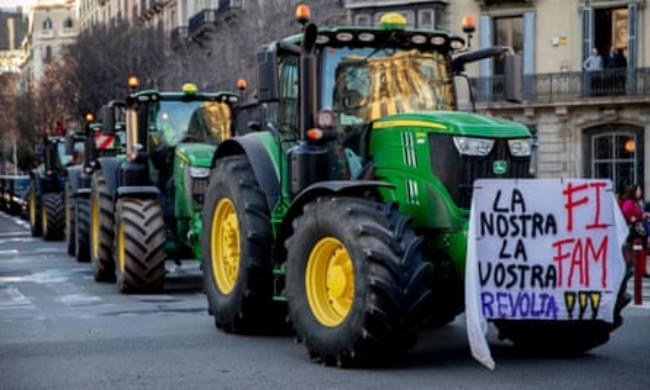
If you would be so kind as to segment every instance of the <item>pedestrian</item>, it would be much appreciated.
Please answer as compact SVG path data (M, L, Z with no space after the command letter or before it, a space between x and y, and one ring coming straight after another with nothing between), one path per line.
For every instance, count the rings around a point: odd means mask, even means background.
M590 56L583 62L583 69L588 72L595 72L603 70L603 59L599 54L598 49L595 47L593 47Z
M589 56L583 63L583 68L586 72L583 77L585 81L583 89L586 95L596 95L600 89L602 76L601 74L603 69L603 59L600 55L598 49L594 46ZM589 86L589 91L587 91L587 86Z
M647 231L645 228L643 220L643 211L638 202L637 190L637 186L626 186L619 201L620 208L628 226L629 232L626 243L626 250L628 261L628 267L634 270L633 263L633 256L631 256L630 249L635 240L640 240L645 250L647 247Z

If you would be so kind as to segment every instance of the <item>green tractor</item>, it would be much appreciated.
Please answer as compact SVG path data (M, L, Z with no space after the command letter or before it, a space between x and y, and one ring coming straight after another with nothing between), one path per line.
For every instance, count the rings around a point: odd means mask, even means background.
M217 145L231 136L232 106L238 102L238 95L231 93L199 93L194 84L185 84L181 92L161 92L154 90L144 90L132 93L126 100L126 155L124 159L116 157L97 158L98 167L93 174L91 190L91 258L95 280L116 280L120 292L156 291L162 289L165 273L165 261L169 259L200 258L201 210L209 173L209 167ZM111 128L111 115L104 115L110 119L103 121L104 127Z
M64 239L65 215L64 182L66 171L65 166L72 162L72 158L65 153L65 138L60 136L44 136L41 143L36 146L36 157L41 163L38 167L30 172L30 185L28 193L28 202L29 218L32 236L42 236L46 240L60 240Z
M104 134L103 124L94 122L94 117L91 112L86 115L86 124L82 132L69 134L66 139L66 153L75 154L80 144L83 149L83 160L80 164L68 168L65 187L66 193L66 228L67 250L70 255L75 257L80 262L90 262L90 204L91 180L98 158L116 156L121 153L122 142L120 136L124 135L124 124L123 120L124 102L112 101L107 104L108 109L117 114L119 119L114 122L115 126L110 135Z
M458 111L454 75L462 75L465 64L498 56L506 62L506 96L515 102L521 94L521 63L509 48L497 47L469 52L462 38L440 31L408 29L399 13L383 16L380 27L347 27L319 28L305 18L300 7L304 33L275 42L258 55L258 102L263 120L250 124L257 131L222 142L215 154L203 212L203 270L204 289L216 326L227 332L242 333L268 330L269 319L286 310L299 340L304 341L311 357L329 365L373 364L394 358L415 344L417 330L424 324L445 324L464 310L464 275L470 202L475 178L518 178L530 176L531 135L525 126L511 121ZM567 324L542 323L498 324L503 336L517 343L542 345L554 337L566 344L553 343L554 347L588 349L605 341L612 327L591 321Z

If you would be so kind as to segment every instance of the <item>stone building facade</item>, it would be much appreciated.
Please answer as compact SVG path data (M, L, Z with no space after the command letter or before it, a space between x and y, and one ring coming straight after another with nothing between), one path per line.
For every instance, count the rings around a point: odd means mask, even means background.
M38 81L44 74L48 63L56 59L61 55L61 51L64 46L73 43L76 38L78 29L77 24L74 0L68 0L64 2L39 2L31 8L29 15L29 26L22 44L24 59L21 65L21 88L26 89L29 85Z
M496 44L511 46L523 59L524 83L524 101L518 104L506 103L502 96L503 70L497 61L484 61L472 69L479 110L518 121L528 125L536 138L535 168L538 177L592 177L612 179L619 191L625 186L639 184L650 194L650 11L645 0L478 0L454 1L449 8L450 27L459 33L463 15L474 15L479 23L473 42L474 47L486 47ZM601 65L595 69L585 70L585 62L595 48Z

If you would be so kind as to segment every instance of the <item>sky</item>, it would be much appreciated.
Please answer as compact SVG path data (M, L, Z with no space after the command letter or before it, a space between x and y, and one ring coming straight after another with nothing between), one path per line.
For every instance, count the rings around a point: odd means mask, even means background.
M0 0L0 8L13 8L17 6L23 6L24 8L33 4L37 2L37 0Z

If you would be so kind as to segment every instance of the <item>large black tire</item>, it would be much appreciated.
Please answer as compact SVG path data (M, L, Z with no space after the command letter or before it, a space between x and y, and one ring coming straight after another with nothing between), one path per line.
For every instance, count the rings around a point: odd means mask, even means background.
M293 235L286 241L287 259L286 290L290 316L299 339L304 341L311 357L328 365L349 366L384 364L398 358L415 343L417 330L426 322L426 310L432 297L430 286L431 264L423 261L420 246L422 241L411 229L409 219L398 212L396 205L380 203L360 198L340 197L322 197L305 205L302 215L293 221ZM311 255L323 240L335 240L342 246L331 254L328 261L334 261L341 248L347 251L346 257L351 261L353 272L344 288L351 288L351 305L336 323L325 324L312 307L313 298L308 298L307 289L314 291L316 283L308 282L308 263L315 265ZM329 290L329 264L326 272L315 272L317 280L328 280L325 290ZM327 306L327 300L323 300L320 307Z
M75 215L75 231L74 235L76 240L75 245L75 253L74 255L78 262L90 262L90 200L86 198L79 198L76 200Z
M98 169L93 174L91 184L90 215L90 252L93 278L97 281L110 282L115 280L115 265L112 252L113 248L114 234L114 205L112 195L102 171Z
M76 252L75 248L76 242L75 234L76 232L75 224L76 214L75 199L71 196L73 195L71 186L69 182L66 182L65 191L65 233L67 248L67 253L71 256L75 256Z
M64 193L46 193L42 195L41 221L43 239L48 241L61 240L64 238L65 221L65 206Z
M216 169L212 173L206 195L203 212L202 250L204 259L202 263L203 287L208 299L209 312L214 316L216 327L230 333L248 333L276 331L284 322L286 315L286 305L282 307L272 301L273 289L271 248L272 244L272 232L270 224L270 216L265 197L256 180L250 164L245 156L231 156L218 160ZM236 216L238 226L239 256L235 255L238 266L236 275L231 275L231 284L220 287L216 277L217 273L225 274L224 268L220 268L218 249L213 252L212 243L220 241L217 225L213 225L213 218L220 202L230 202Z
M114 247L113 251L116 268L116 275L118 290L123 293L142 292L154 292L162 289L165 275L165 262L166 258L165 247L165 226L162 208L156 199L148 199L123 198L118 200L116 208L116 221Z
M28 216L30 224L30 229L32 237L37 237L42 235L42 228L41 224L42 222L40 212L41 208L34 184L32 184L29 189L28 202Z
M621 313L624 307L628 305L632 298L627 291L627 283L631 275L628 271L619 290L614 311L614 323L612 324L601 321L586 320L580 321L493 321L499 331L499 338L503 340L510 340L516 348L529 354L551 356L570 356L579 355L607 342L610 338L610 333L622 325L623 321Z

